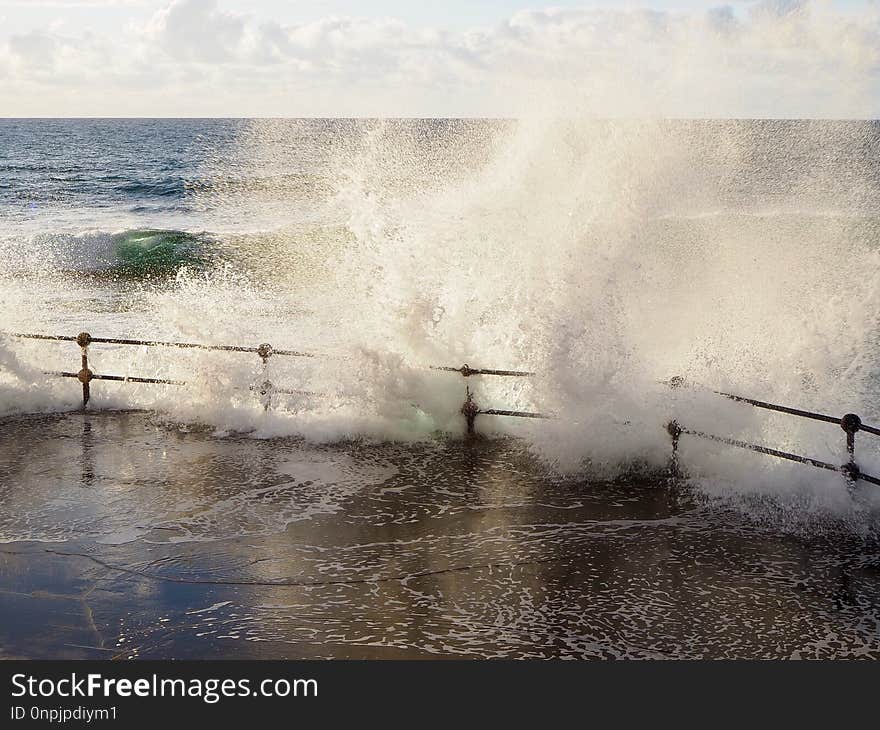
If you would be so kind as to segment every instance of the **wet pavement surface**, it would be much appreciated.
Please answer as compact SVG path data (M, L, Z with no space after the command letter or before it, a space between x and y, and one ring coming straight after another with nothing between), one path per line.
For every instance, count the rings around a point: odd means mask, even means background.
M293 439L260 440L171 427L144 413L93 413L11 418L0 425L0 658L515 658L880 657L880 551L876 540L843 532L792 536L749 521L735 511L708 508L681 487L648 478L599 483L550 475L514 440L442 441L412 445L356 443L316 445Z

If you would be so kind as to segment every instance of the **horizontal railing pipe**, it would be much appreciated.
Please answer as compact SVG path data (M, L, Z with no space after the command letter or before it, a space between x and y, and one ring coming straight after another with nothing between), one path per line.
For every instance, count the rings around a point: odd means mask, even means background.
M526 371L520 371L508 370L471 368L466 364L460 367L440 366L430 366L430 370L458 373L464 377L479 376L483 375L490 376L515 377L533 377L537 373Z
M158 384L182 386L187 385L185 381L151 378L90 373L87 377L90 380L101 380L128 383ZM61 371L46 371L44 374L51 376L81 379L84 377L81 373L77 373Z
M91 337L90 343L109 344L128 346L165 347L183 349L196 349L200 350L262 354L262 346L213 345L209 344L167 341L114 338ZM77 337L45 335L22 333L8 333L18 338L57 341L77 341ZM275 355L298 357L315 357L314 353L290 350L279 350L272 348L270 354Z
M745 397L720 391L712 391L713 393L733 401L750 405L759 408L773 411L808 419L840 425L841 418L815 412L808 411L780 405Z
M747 404L761 409L773 411L817 421L841 425L845 417L840 417L781 405L716 390L710 390L710 392L735 402ZM687 387L687 382L682 378L677 376L661 383L675 389ZM880 428L870 426L860 422L858 430L880 436Z
M553 417L541 413L518 411L498 409L479 410L479 415L487 415L511 417L537 419L543 419L548 420Z
M256 347L113 338L92 337L87 331L74 336L64 336L29 333L0 333L26 339L73 342L80 346L81 368L78 372L50 371L45 375L76 379L82 384L83 408L87 407L90 397L90 384L93 380L164 385L185 386L188 382L179 380L94 373L89 366L88 349L91 344L105 344L131 346L162 347L257 354L262 361L264 377L262 384L249 386L248 390L259 393L267 410L270 406L272 394L320 397L324 394L305 390L276 388L268 377L268 364L273 355L300 357L316 357L312 353L290 350L276 350L269 344L262 344ZM683 427L673 420L666 427L672 439L672 472L678 472L678 443L683 434L815 467L842 473L850 483L860 480L880 486L880 479L862 473L855 461L855 436L860 430L880 437L880 428L864 425L858 415L847 414L840 418L821 413L794 408L720 391L712 390L713 394L755 407L798 417L839 425L846 434L846 449L850 460L846 464L839 466L816 459ZM472 391L467 387L465 401L460 410L466 421L468 434L475 434L475 419L481 415L535 419L552 419L550 415L534 412L495 408L483 409L476 403ZM430 366L432 370L455 373L467 378L474 376L533 377L535 372L471 367L465 363L462 367ZM680 377L674 377L664 383L674 389L687 387L686 381Z
M78 338L75 336L62 336L38 334L22 333L1 333L10 336L23 339L28 339L52 341L71 341L75 342Z
M711 434L682 427L681 433L731 446L788 460L810 465L815 467L833 471L840 471L840 467L823 461L762 446L743 441Z
M865 431L865 432L873 435L880 436L880 428L870 426L866 424L862 423L859 427L859 431Z
M821 468L829 468L843 473L851 484L857 479L880 485L880 480L866 475L862 476L855 458L855 437L860 430L880 437L880 429L864 424L858 415L850 413L840 417L790 407L715 390L709 392L739 403L743 403L755 407L807 419L839 425L846 435L846 450L849 462L840 467L792 454L699 432L687 431L679 429L679 433L685 433L742 448L786 459L808 463ZM673 389L687 387L688 383L681 376L676 376L662 383ZM677 437L673 435L673 461L676 457ZM667 428L679 428L673 421Z
M667 425L667 430L672 437L673 449L673 464L677 467L678 442L681 435L688 435L706 440L811 466L818 468L843 474L851 482L859 480L875 485L880 486L880 478L865 474L851 461L841 466L820 460L743 441L686 428L674 421Z

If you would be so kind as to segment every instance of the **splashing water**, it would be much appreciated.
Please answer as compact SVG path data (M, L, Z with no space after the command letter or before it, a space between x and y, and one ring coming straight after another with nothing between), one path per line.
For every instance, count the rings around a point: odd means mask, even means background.
M87 328L92 334L292 348L325 355L307 360L272 358L266 372L252 355L93 346L91 356L95 371L188 380L188 388L101 384L93 388L96 404L155 408L172 419L263 436L300 434L319 441L351 437L428 438L436 431L461 431L462 379L426 369L429 364L535 370L536 378L470 381L480 406L542 411L559 417L535 424L481 416L480 429L523 436L539 456L559 470L612 475L636 463L663 467L670 449L663 426L672 416L693 427L843 463L843 435L832 428L761 413L694 391L669 392L660 382L678 374L693 383L830 413L858 412L866 422L878 422L877 326L880 319L876 215L880 174L873 161L880 130L870 122L726 122L618 121L547 118L518 121L265 121L209 123L188 164L192 177L165 211L125 191L102 207L45 206L16 216L3 237L3 329L71 334ZM827 507L847 499L839 477L684 441L683 455L707 495L808 493ZM72 347L6 340L2 340L4 411L63 408L76 402L75 385L42 379L35 368L71 369ZM163 234L161 262L171 279L147 276L135 265L125 277L81 278L108 241L120 241L114 230L166 228L171 220L211 235ZM321 396L276 396L278 409L267 414L249 388L267 377L283 387L314 391ZM69 122L91 144L112 132L112 122ZM880 472L880 450L861 438L858 457L865 472ZM55 215L68 222L55 234L44 228ZM192 141L195 129L185 125L175 133Z
M323 306L347 340L369 350L380 332L385 347L407 363L440 362L538 371L534 383L493 383L478 391L478 401L557 414L556 422L507 427L526 434L539 454L567 471L589 461L592 472L613 473L634 460L662 464L669 450L662 424L672 415L699 428L844 460L841 434L790 419L769 417L694 394L673 399L657 382L679 374L691 381L832 412L857 411L876 421L877 356L876 175L865 155L877 145L877 128L869 123L800 122L595 122L538 120L463 131L471 146L437 146L425 155L410 128L387 122L370 127L355 154L346 149L347 168L334 203L353 237L333 267L336 273ZM805 480L795 469L764 462L748 457L750 490L800 488ZM743 478L743 456L700 447L691 457L710 474ZM814 476L818 494L826 494L835 477ZM877 463L865 442L864 463ZM336 292L346 290L345 304L339 308Z

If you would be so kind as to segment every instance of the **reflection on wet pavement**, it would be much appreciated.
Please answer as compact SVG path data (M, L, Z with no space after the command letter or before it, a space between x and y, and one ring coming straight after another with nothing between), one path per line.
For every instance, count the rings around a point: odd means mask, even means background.
M683 490L641 479L612 485L550 476L514 441L440 441L415 445L349 443L323 447L289 439L214 438L210 433L168 428L139 413L8 418L0 431L0 658L130 658L693 657L880 657L880 568L876 540L847 534L789 537L749 524L735 513L701 508Z

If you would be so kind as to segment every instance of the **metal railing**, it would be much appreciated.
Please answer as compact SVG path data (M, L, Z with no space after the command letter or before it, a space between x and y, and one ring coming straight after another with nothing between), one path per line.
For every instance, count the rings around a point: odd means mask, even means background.
M88 348L94 344L158 347L255 354L262 360L265 379L257 386L251 386L249 390L259 392L265 409L270 408L272 393L315 396L320 394L305 390L276 388L267 375L268 361L274 356L306 358L320 357L314 353L277 349L266 343L256 346L214 345L196 343L93 337L86 331L74 336L64 336L24 333L1 333L15 338L76 343L80 349L80 368L79 372L45 371L46 375L78 379L82 388L82 408L86 409L91 397L91 381L97 381L183 386L188 382L180 380L96 373L90 369ZM880 486L880 479L863 473L855 461L855 435L859 432L880 436L880 428L864 424L858 415L850 413L840 417L789 407L720 391L708 390L713 394L741 404L802 418L840 425L846 436L847 463L840 466L816 459L689 428L674 420L665 425L672 442L670 469L673 475L681 475L678 450L680 438L685 435L840 473L851 484L859 480ZM530 419L549 419L553 417L542 413L496 408L483 409L476 402L470 388L466 385L465 400L459 411L465 419L467 434L476 434L476 418L481 415ZM465 378L481 376L510 377L534 377L536 372L469 367L466 363L460 367L428 366L431 370L457 374ZM662 383L674 390L690 386L682 377L676 376Z
M80 349L80 368L77 372L63 371L43 371L48 376L77 379L82 385L82 409L87 408L91 398L91 381L112 381L116 382L180 386L189 384L183 380L96 373L89 367L89 347L95 344L173 348L223 352L256 354L262 360L265 379L258 386L249 388L257 391L263 399L264 408L270 408L272 394L305 395L316 396L321 394L305 390L277 388L265 374L271 356L306 358L318 357L313 353L275 348L266 342L257 346L217 345L197 343L119 338L93 337L89 332L82 332L75 336L53 335L12 332L1 334L22 339L76 343ZM460 410L466 419L468 434L475 434L475 420L478 415L539 419L548 417L542 414L506 409L481 409L474 403L470 388L466 388L466 402ZM466 378L474 376L531 377L534 373L521 371L488 369L475 369L465 364L461 367L429 366L431 370L456 373Z
M850 484L859 480L880 486L880 479L863 473L857 463L855 457L855 434L861 431L880 436L880 429L863 423L858 415L851 413L838 417L816 412L799 409L741 396L721 391L711 390L709 392L729 400L761 409L812 420L838 425L845 433L848 460L845 464L837 465L809 457L688 428L674 420L668 423L666 427L672 441L671 471L677 475L680 471L678 456L678 445L682 435L687 435L819 468L841 473ZM677 375L664 383L673 389L689 387L686 381Z

